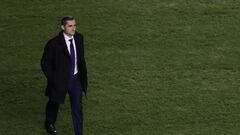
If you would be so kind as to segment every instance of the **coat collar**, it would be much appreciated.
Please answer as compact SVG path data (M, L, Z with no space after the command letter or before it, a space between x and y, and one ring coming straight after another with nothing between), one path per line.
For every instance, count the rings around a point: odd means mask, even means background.
M64 52L65 54L69 59L70 61L70 56L68 51L66 43L64 38L63 31L60 31L58 37L59 37L59 41L60 45L64 48Z

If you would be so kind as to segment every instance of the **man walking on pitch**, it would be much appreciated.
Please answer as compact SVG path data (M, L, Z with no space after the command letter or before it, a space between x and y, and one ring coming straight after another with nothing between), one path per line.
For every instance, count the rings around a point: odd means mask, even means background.
M83 122L82 99L82 95L87 92L87 87L88 83L87 78L87 72L84 54L83 38L82 34L76 31L76 22L73 16L67 16L62 18L61 23L61 30L58 35L48 41L44 49L43 55L41 61L41 66L44 73L47 79L47 87L45 93L45 95L49 97L46 107L46 112L45 127L47 132L52 135L56 134L56 130L55 125L60 104L63 104L67 93L69 94L71 106L71 111L75 135L83 135Z

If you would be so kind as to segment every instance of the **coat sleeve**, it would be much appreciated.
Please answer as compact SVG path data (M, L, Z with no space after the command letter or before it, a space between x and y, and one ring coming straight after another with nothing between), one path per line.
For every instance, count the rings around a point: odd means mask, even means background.
M55 50L53 44L52 45L50 41L49 40L44 49L44 50L41 60L41 66L42 70L44 73L48 81L52 83L54 82L54 73L55 65L54 67L55 59Z
M82 63L83 67L82 68L83 72L81 72L85 75L83 75L84 83L84 90L85 94L86 94L88 86L88 83L87 70L85 58L84 47L84 39L82 34L81 36L82 50L82 61L83 65Z

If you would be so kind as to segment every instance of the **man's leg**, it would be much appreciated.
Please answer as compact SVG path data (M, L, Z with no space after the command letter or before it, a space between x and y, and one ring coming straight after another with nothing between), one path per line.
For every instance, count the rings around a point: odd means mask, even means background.
M72 118L74 127L75 135L83 135L83 120L82 103L82 90L79 78L78 79L75 75L75 78L74 76L71 83L71 87L68 92L70 97L71 106Z
M46 116L45 123L45 127L47 131L47 132L52 134L56 132L55 126L54 125L56 121L59 108L59 104L55 102L54 102L49 99L49 100L46 106Z

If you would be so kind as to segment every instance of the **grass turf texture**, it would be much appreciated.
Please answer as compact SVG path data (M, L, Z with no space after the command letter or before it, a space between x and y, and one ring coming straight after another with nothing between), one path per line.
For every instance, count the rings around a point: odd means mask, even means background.
M0 107L0 135L41 135L46 133L43 128L45 104L48 100L43 95L46 81L40 69L40 60L44 46L47 40L59 31L58 26L60 18L65 15L72 15L77 18L79 30L85 35L85 46L89 77L89 88L88 99L84 98L84 122L86 135L224 135L235 135L240 133L240 93L239 86L240 80L239 76L240 70L240 49L239 44L240 38L240 19L239 10L240 2L232 0L115 0L99 1L95 0L81 1L74 0L50 1L44 0L20 1L14 0L10 1L1 0L0 5L0 39L1 43L0 56L0 94L1 98ZM68 97L65 104L61 106L56 126L60 135L69 135L73 133L69 102Z

